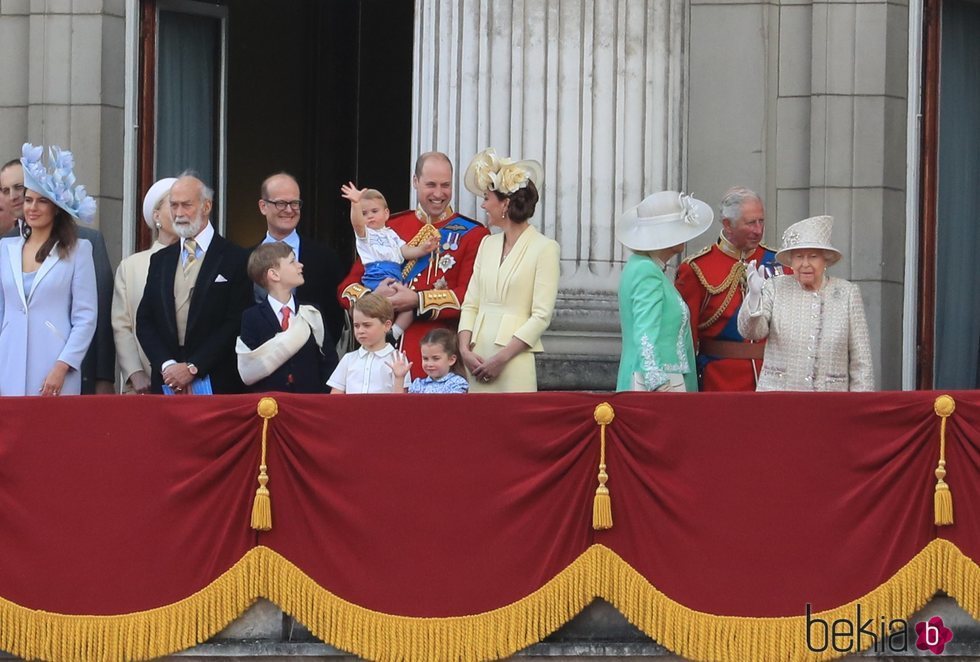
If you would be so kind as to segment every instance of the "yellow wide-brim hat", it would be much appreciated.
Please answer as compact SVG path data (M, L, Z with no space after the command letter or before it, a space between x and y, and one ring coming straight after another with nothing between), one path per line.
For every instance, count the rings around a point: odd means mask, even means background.
M540 193L542 187L544 174L542 165L538 161L532 160L515 161L511 159L497 156L493 147L484 150L473 157L464 174L463 183L465 188L475 195L481 197L490 189L508 196L526 185L526 181L532 181ZM509 173L518 177L508 176Z

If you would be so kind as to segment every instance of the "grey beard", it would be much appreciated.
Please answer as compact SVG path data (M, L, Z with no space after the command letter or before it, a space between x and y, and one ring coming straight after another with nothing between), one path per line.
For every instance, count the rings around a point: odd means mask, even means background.
M206 220L200 215L196 220L188 225L178 224L177 219L183 220L184 217L179 216L175 218L173 223L174 231L180 238L185 239L195 237L203 228Z

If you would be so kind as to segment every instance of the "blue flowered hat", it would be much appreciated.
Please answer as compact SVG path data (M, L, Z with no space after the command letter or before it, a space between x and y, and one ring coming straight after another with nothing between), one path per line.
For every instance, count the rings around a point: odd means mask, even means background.
M42 194L73 217L88 224L93 221L97 207L95 199L88 195L84 186L75 186L74 161L72 153L55 146L49 147L49 165L47 169L42 162L43 146L36 147L29 143L25 143L22 148L21 163L23 167L25 188L30 189Z

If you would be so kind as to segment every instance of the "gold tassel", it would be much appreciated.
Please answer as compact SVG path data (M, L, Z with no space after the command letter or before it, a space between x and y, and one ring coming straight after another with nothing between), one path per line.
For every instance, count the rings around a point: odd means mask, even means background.
M261 442L261 462L259 468L258 483L259 483L253 503L251 518L251 528L260 531L269 531L272 527L271 500L267 485L269 478L267 472L267 435L269 419L277 415L278 411L277 401L270 397L264 397L259 400L257 411L259 416L263 417L263 422Z
M936 398L934 405L935 413L941 417L940 442L940 457L935 474L937 481L934 497L934 520L936 526L946 526L954 523L952 495L949 485L944 481L946 474L945 448L946 444L946 428L947 418L955 411L955 401L950 395L941 395Z
M593 529L598 530L610 529L613 525L610 491L606 486L608 478L606 471L605 455L606 445L606 426L612 422L615 416L613 408L610 404L603 402L596 406L594 413L595 420L600 426L600 459L598 477L599 485L594 496L593 511Z

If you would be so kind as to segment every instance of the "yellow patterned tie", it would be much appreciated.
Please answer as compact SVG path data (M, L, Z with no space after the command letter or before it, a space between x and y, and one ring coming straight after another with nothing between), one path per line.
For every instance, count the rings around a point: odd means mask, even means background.
M190 269L197 258L196 254L197 244L193 238L187 238L184 243L184 247L187 253L183 268L185 273Z

